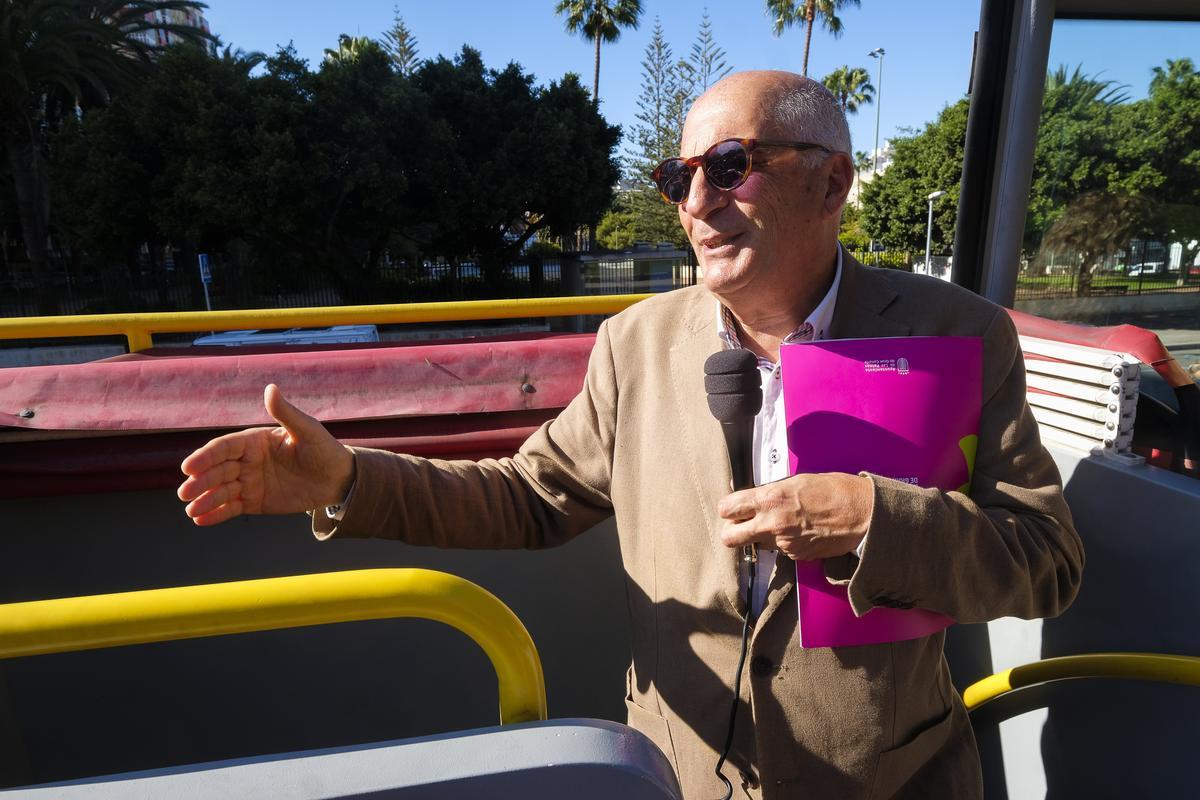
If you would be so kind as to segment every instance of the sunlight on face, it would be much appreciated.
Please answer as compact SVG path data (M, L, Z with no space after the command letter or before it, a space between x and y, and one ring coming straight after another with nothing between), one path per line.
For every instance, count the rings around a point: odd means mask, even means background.
M705 181L699 169L693 178L690 195L679 208L680 220L696 253L706 287L722 297L773 285L781 288L790 281L786 273L809 252L821 213L821 194L816 188L818 170L808 168L801 154L783 149L765 149L754 152L753 171L742 186L730 191L718 191ZM682 155L693 156L727 137L797 139L795 132L778 132L765 112L764 92L769 86L743 82L723 92L721 86L697 101L689 115L683 132Z

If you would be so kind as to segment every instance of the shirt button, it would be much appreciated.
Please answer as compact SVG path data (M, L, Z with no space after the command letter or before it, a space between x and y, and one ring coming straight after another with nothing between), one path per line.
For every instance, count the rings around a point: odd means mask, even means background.
M750 666L752 674L757 677L767 677L771 675L774 670L774 665L769 658L762 656L755 656L751 661Z
M777 448L772 448L769 453L769 457L770 463L774 464L778 462L779 458L779 454Z

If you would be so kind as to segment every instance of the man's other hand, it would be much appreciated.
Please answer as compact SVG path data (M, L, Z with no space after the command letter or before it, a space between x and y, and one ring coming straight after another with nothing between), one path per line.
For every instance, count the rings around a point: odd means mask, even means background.
M777 549L795 560L813 560L835 557L854 552L867 533L873 508L873 485L867 477L839 473L797 475L761 486L732 493L721 500L717 511L725 521L721 534L723 543L731 548L757 544Z
M289 403L275 385L266 386L264 394L265 409L280 426L248 429L216 438L192 453L181 464L182 472L188 476L178 489L178 497L187 503L186 512L198 526L213 525L243 514L286 514L322 508L343 502L354 480L354 456L316 420Z

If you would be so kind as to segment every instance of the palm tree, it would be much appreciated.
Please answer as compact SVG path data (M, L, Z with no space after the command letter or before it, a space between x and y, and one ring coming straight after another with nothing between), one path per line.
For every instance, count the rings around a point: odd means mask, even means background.
M1055 71L1047 75L1043 106L1043 117L1058 111L1073 111L1084 108L1093 103L1110 106L1121 104L1129 101L1128 86L1111 80L1101 80L1097 77L1083 73L1080 66L1076 66L1069 76L1066 66L1061 64Z
M337 50L326 48L324 52L324 61L339 64L348 64L356 62L368 51L383 51L383 47L377 42L367 37L352 37L346 34L340 34L338 38L338 46Z
M861 105L873 102L875 89L869 81L869 74L866 69L859 67L852 68L847 65L838 68L824 78L822 82L836 98L844 115L856 113Z
M255 68L267 60L267 56L260 51L252 51L248 52L240 48L236 48L228 44L221 53L221 59L225 64L234 68L244 76L248 76Z
M813 25L819 16L822 26L837 38L843 33L843 23L836 13L846 7L860 7L860 0L766 0L766 11L773 20L772 32L779 37L785 29L794 25L801 25L805 30L805 40L802 67L802 74L807 75L809 55Z
M206 5L190 0L7 0L0 2L0 140L14 183L22 234L32 270L39 313L54 314L59 309L47 268L51 205L46 154L46 140L66 117L107 102L112 92L139 76L164 45L158 44L160 32L186 42L215 42L215 38L200 29L167 21L158 12L197 11Z
M568 33L579 34L595 43L593 102L598 104L598 86L600 70L600 54L601 42L614 42L619 38L622 28L638 28L642 11L641 0L558 0L554 13L567 16L565 26Z

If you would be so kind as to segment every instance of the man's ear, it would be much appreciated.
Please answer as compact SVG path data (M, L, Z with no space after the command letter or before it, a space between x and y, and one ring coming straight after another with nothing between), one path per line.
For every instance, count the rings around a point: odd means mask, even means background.
M854 179L854 168L849 156L845 153L837 152L830 156L828 163L828 178L824 200L824 211L827 216L832 217L839 216L846 201Z

